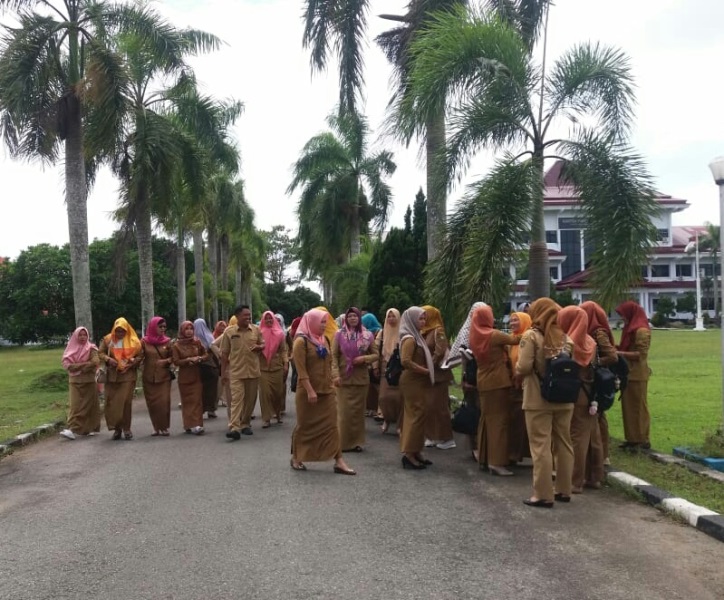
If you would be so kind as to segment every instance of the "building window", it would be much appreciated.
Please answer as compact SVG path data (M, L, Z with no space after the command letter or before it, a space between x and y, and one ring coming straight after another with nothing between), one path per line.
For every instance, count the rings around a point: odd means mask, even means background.
M700 267L703 272L705 277L713 277L713 266L711 263L703 264L700 263ZM721 276L721 266L718 262L716 265L716 270L717 276Z
M546 242L550 244L557 244L558 242L558 231L554 230L548 230L544 233L546 233Z
M651 278L666 278L670 277L670 265L666 264L667 265L651 265Z
M657 229L657 241L667 243L669 242L669 230L667 229Z
M641 269L641 277L642 279L646 279L649 277L648 272L648 267L646 266L642 266Z
M556 281L559 280L558 271L558 267L556 266L554 267L550 267L549 271L550 273L550 278Z
M579 230L561 230L560 235L561 242L560 249L561 253L567 256L562 266L562 277L564 278L581 270L581 239Z
M676 277L693 277L693 269L691 264L676 264Z

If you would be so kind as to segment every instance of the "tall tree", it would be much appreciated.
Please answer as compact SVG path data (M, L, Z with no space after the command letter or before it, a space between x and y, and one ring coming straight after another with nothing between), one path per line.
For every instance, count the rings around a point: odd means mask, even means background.
M332 115L328 120L332 131L319 134L308 141L294 167L294 177L288 189L289 194L302 187L297 211L299 218L298 238L302 273L327 279L331 269L360 254L361 235L367 232L371 221L379 232L385 227L392 204L392 192L384 178L394 173L396 167L391 153L385 150L368 154L369 129L365 120L354 114Z
M87 183L93 179L95 160L85 152L85 123L91 120L96 123L94 146L113 139L121 118L122 93L127 83L122 57L108 45L109 34L120 31L153 37L156 32L145 8L80 0L0 0L0 11L16 10L17 26L6 28L0 41L0 120L3 136L13 155L55 164L63 151L75 318L77 324L93 329L91 308L87 216Z
M297 260L297 250L295 242L289 229L282 225L275 225L268 231L262 232L266 245L266 273L270 282L286 286L295 285L299 280L287 277L287 271Z
M720 235L720 227L708 222L705 223L706 229L706 233L700 238L699 242L700 250L707 252L712 259L712 272L713 286L714 306L715 316L720 311L719 304L719 293L720 287L718 283L720 275L717 275L718 257L721 246Z
M460 179L475 153L484 148L514 151L504 162L514 164L526 157L536 176L518 179L531 182L526 193L519 196L530 217L529 288L532 298L549 295L549 265L544 223L543 184L544 160L549 157L566 158L563 177L575 187L581 199L581 211L588 222L587 241L594 247L592 279L599 301L609 307L637 277L656 240L651 218L657 211L650 179L640 158L624 144L632 122L634 93L628 60L622 51L591 43L579 44L564 54L547 74L545 65L536 65L528 46L517 30L494 18L462 10L436 14L429 25L411 43L410 92L401 105L402 127L413 130L445 106L452 126L444 161L445 181ZM476 276L490 284L497 279L498 260L475 267ZM561 121L569 123L571 137L553 135ZM447 282L461 272L447 262ZM458 232L451 230L445 244L455 244ZM463 207L475 214L473 207L483 207L484 200ZM501 170L501 177L511 177L510 171ZM484 226L479 237L488 232Z

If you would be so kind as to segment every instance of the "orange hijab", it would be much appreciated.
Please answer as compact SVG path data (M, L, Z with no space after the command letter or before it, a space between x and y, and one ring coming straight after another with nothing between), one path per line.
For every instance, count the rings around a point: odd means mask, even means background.
M487 358L494 329L494 318L492 310L490 306L485 305L477 308L474 312L471 324L469 340L470 348L474 355L479 365Z
M424 328L420 330L421 334L425 337L429 332L441 327L444 332L444 325L440 311L436 308L430 305L425 305L421 307L426 312L426 324Z
M568 306L561 309L558 315L558 323L563 331L571 338L574 344L573 351L573 358L575 362L584 367L588 366L591 362L594 356L596 348L596 342L588 333L588 317L585 311L578 306Z
M545 297L534 301L529 308L529 314L532 320L532 328L536 329L542 333L544 337L544 353L546 357L556 356L563 348L565 341L565 335L558 324L557 321L558 312L562 309L556 302L549 298Z
M511 332L515 335L521 335L526 331L532 327L532 320L529 314L524 312L512 312L511 316L516 315L519 320L519 327ZM519 356L519 345L511 345L509 348L509 355L511 362L512 368L515 369Z
M108 351L118 363L117 371L120 372L127 370L129 360L137 355L141 353L141 343L135 331L125 318L121 317L114 322L113 328L109 334L105 336L104 340L108 348ZM119 327L126 332L121 345L117 345L119 340L116 338L115 331Z

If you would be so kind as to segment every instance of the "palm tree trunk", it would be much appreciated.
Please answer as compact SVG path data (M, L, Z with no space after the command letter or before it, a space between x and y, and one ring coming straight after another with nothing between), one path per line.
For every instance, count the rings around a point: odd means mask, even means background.
M177 305L178 321L179 325L186 320L186 281L185 258L185 250L184 243L185 235L183 229L179 227L176 250L177 296Z
M228 279L229 257L229 242L228 235L224 234L221 238L220 243L220 256L221 288L224 292L228 292ZM223 303L221 303L220 309L222 318L226 318L229 313L230 308Z
M361 252L360 235L359 197L353 208L350 236L350 258L352 259L360 255Z
M208 243L209 268L211 273L211 322L214 323L218 322L219 318L218 291L218 237L213 227L209 228Z
M238 305L242 304L242 287L243 281L242 274L242 270L240 266L236 264L235 273L235 294L236 304Z
M426 124L426 153L427 219L427 260L431 261L436 257L442 245L447 212L446 205L446 185L442 160L446 139L444 112L434 118L430 118Z
M205 298L203 276L203 229L198 227L193 230L194 252L195 277L196 281L195 287L196 295L196 318L204 318L205 314Z
M544 177L543 164L543 154L542 149L534 152L533 160L538 174L535 179L541 183L532 192L533 201L532 208L531 241L529 255L529 292L531 301L543 297L548 297L550 293L550 274L548 250L545 235L544 206L544 192L543 181Z
M71 267L76 327L83 326L88 329L90 339L94 340L91 302L88 240L87 195L80 100L73 94L69 94L65 100L67 104L67 132L65 142L65 178Z
M140 201L142 207L139 218L136 223L136 237L138 253L140 282L141 304L141 331L144 332L146 325L154 315L154 293L153 270L152 241L152 225L150 209L147 200L144 196ZM140 192L145 196L145 191Z
M245 277L242 286L242 300L241 304L247 305L251 309L253 315L252 298L252 293L251 280L249 277Z

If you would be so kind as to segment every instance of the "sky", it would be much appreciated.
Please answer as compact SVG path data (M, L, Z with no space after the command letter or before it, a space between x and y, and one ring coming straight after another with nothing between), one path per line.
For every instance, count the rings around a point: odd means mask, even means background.
M724 155L724 119L722 65L724 54L724 1L715 0L556 0L549 21L549 56L552 61L576 43L591 41L619 47L630 57L638 101L631 143L646 160L658 191L690 201L690 208L674 216L674 225L719 224L718 193L707 164L716 156ZM293 165L306 141L326 128L325 118L333 111L338 98L336 63L323 73L311 74L308 53L302 47L302 0L169 0L152 4L178 27L194 27L218 35L225 43L223 49L191 61L206 92L220 98L234 98L245 103L245 111L233 130L241 151L247 200L255 211L257 228L267 229L280 223L294 230L296 197L286 195ZM22 249L41 243L60 245L68 242L62 165L48 168L11 159L5 147L0 147L0 196L4 212L0 222L0 256L14 259ZM389 224L402 226L404 212L425 180L417 142L406 148L379 135L391 93L389 65L372 38L391 25L376 16L381 13L403 14L408 0L370 0L369 40L365 52L365 112L375 132L373 148L393 150L398 169L390 181L394 194L394 207ZM108 171L102 171L88 199L89 239L109 237L118 225L110 218L118 199L118 183ZM452 211L466 183L485 175L495 158L488 152L474 158L464 181L451 191L448 209Z

